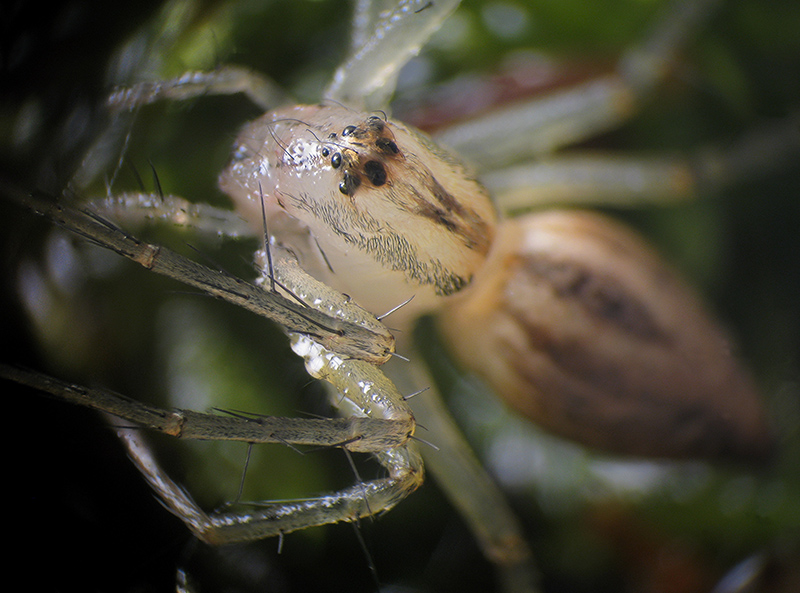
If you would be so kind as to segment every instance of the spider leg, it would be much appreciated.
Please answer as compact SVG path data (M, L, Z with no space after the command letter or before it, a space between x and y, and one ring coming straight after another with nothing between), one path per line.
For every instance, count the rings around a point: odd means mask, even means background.
M349 57L336 71L332 81L324 93L325 98L344 103L358 110L384 109L395 89L399 71L420 49L458 5L460 0L448 0L433 2L425 0L404 0L396 3L362 1L357 3L354 29Z
M275 320L289 333L294 351L304 359L308 373L331 384L336 395L334 403L342 410L343 419L296 419L213 415L181 410L166 411L148 406L114 393L71 385L41 375L1 366L0 375L36 387L65 400L106 412L177 437L217 440L235 440L344 447L352 451L372 453L388 472L388 476L310 500L273 504L258 512L205 514L166 476L149 454L128 432L121 435L135 462L167 507L187 524L202 540L219 543L248 540L344 520L350 521L389 509L421 484L423 473L421 458L409 441L415 429L414 418L404 398L373 362L361 360L372 356L346 346L347 333L335 328L329 335L334 338L335 353L319 344L320 328L341 323L368 332L377 331L391 337L382 325L348 298L313 282L297 267L279 258L274 269L295 297L302 295L309 307L198 265L158 246L145 244L95 215L4 187L5 196L51 218L54 222L147 267L221 296L227 295L240 305L256 300L259 294L271 296L265 302L277 304ZM299 325L280 314L283 304L298 314ZM321 321L319 327L297 334L298 328L316 317Z
M423 476L421 460L412 444L377 453L375 457L388 471L388 477L357 484L351 487L310 499L268 504L247 511L205 512L197 505L188 493L179 486L164 472L141 437L140 430L119 427L116 432L126 448L131 459L168 510L180 518L198 538L210 544L217 545L246 541L281 535L310 527L344 521L351 521L387 510L419 487Z
M394 366L390 363L385 371L403 393L412 393L425 390L410 401L418 425L426 427L432 446L424 449L424 459L427 467L452 504L456 507L476 538L484 554L497 568L499 577L503 585L502 590L512 592L529 592L537 590L538 575L533 554L527 543L522 527L503 494L473 452L438 392L420 354L416 353L412 358L412 362Z
M665 77L674 61L675 54L712 10L717 0L692 1L682 0L675 3L670 12L658 23L654 32L640 45L625 53L619 61L615 72L567 89L509 107L498 113L490 113L450 127L435 135L436 140L456 151L479 172L491 170L515 161L538 157L615 127L629 118L654 87Z
M101 217L118 222L124 226L140 224L144 221L155 221L193 229L208 236L218 236L234 238L252 235L252 231L245 221L234 211L201 203L195 203L178 196L131 192L125 192L101 199L91 200L86 207Z
M634 206L673 203L694 199L703 192L716 192L743 180L754 179L785 166L800 153L800 122L795 115L767 124L749 133L730 145L705 147L686 155L647 156L584 154L573 153L549 157L484 174L482 180L493 195L501 211L511 213L552 204Z
M393 417L366 415L344 418L307 418L301 419L277 417L212 414L180 409L164 410L101 388L89 388L65 382L39 373L0 363L0 376L50 394L66 402L97 410L148 429L155 430L177 438L199 440L218 440L327 447L342 446L354 452L372 452L405 444L413 430L413 419L408 412L395 411ZM354 392L351 388L346 397L352 397ZM351 360L347 371L353 372Z
M98 136L83 158L82 164L70 181L69 187L76 191L82 191L106 168L113 155L119 154L117 161L117 171L120 167L130 138L132 123L139 108L162 100L181 101L209 95L233 95L239 93L246 95L253 104L266 111L289 101L287 96L278 85L262 74L244 67L233 65L223 65L211 71L192 71L167 80L146 81L131 85L117 88L107 97L106 104L112 116L105 129Z
M0 195L51 220L55 223L100 246L111 250L159 274L167 276L275 321L289 331L313 336L322 345L335 349L343 355L376 363L387 362L394 348L394 337L377 321L372 325L358 324L334 317L219 271L211 269L163 247L145 243L126 233L114 225L92 213L78 211L65 204L57 203L40 195L30 194L4 183L0 188Z
M198 71L188 72L172 79L141 83L116 89L107 100L108 107L116 111L130 110L162 100L185 100L207 95L229 95L243 93L256 105L265 110L272 108L286 101L286 96L279 86L260 73L240 66L226 65L211 71Z
M417 488L423 481L422 460L410 438L415 428L414 418L403 396L375 365L359 360L343 358L325 349L305 335L290 334L294 351L304 358L309 374L332 384L335 402L345 417L338 419L299 419L206 414L184 410L165 411L105 390L85 388L6 365L0 365L0 376L43 390L63 400L110 413L119 418L181 438L279 443L292 445L337 446L353 451L371 453L387 471L388 476L358 484L330 494L305 500L271 504L257 511L206 513L165 474L139 437L138 430L119 429L118 433L135 464L167 508L176 515L202 540L215 544L252 540L339 521L351 521L388 510Z

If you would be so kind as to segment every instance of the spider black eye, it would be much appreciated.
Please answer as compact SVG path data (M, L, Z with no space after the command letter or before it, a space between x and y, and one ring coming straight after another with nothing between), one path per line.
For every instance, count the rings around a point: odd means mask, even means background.
M352 196L360 185L361 181L358 177L351 174L349 172L345 172L342 180L339 185L339 191L345 195Z
M399 149L395 142L387 138L378 138L375 142L377 148L383 152L389 154L399 154Z
M324 157L328 157L330 153L330 151L327 147L323 147L321 151L321 155Z
M336 151L331 158L331 166L335 169L339 168L341 165L342 161L342 157L341 153L337 152Z
M381 186L386 183L387 175L384 165L378 161L373 161L365 162L364 169L367 177L374 186Z
M345 127L342 132L342 136L348 136L352 134L357 130L356 126L352 125Z
M370 129L380 132L384 129L384 121L380 117L372 115L368 118L367 123Z

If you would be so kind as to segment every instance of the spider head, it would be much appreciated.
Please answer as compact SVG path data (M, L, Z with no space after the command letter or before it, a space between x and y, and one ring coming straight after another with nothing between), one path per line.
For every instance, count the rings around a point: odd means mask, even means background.
M407 312L414 315L435 308L441 299L466 287L485 259L494 236L495 211L486 191L455 158L418 131L377 114L362 114L338 105L295 106L269 113L245 128L235 145L233 161L221 177L221 187L231 196L243 217L261 226L261 201L265 203L270 231L276 243L287 246L310 274L355 298L363 306L379 314L414 296L414 306Z

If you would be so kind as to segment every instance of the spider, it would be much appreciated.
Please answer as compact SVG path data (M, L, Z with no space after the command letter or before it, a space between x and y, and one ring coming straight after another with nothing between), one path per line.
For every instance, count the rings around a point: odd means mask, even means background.
M384 118L378 117L373 113L370 117L375 119L365 119L364 123L367 127L373 124L367 123L371 121L376 122L374 125L386 125L385 122L381 124ZM331 151L330 157L333 159L337 153L335 149L340 143L337 139L337 143L330 143ZM352 194L356 193L345 183L345 177L342 181L345 184L344 191L340 192L344 195ZM345 136L344 132L348 127L342 123L342 130L339 132L340 136ZM372 178L368 178L368 182L373 183L373 185L380 185L375 183L376 179ZM392 319L390 316L386 322L391 324ZM333 165L334 161L330 160L332 168L339 168L334 166ZM412 310L407 308L406 311ZM303 119L304 122L306 120L302 118L297 119ZM387 148L390 145L386 144ZM433 432L435 435L435 430ZM251 467L251 472L253 471ZM341 151L338 152L341 154ZM416 303L413 304L416 306ZM337 266L333 266L334 268ZM163 178L162 181L163 184Z

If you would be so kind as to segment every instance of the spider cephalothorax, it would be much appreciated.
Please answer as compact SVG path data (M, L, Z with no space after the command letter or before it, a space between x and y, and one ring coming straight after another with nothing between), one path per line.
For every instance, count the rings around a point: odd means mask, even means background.
M415 302L399 314L406 317L436 307L436 298L453 294L467 285L484 260L493 239L496 213L487 192L456 158L441 148L432 151L433 141L417 130L377 115L362 115L338 105L295 106L275 111L248 125L241 133L234 149L234 159L221 177L220 184L252 225L259 225L262 197L266 205L270 230L279 246L290 243L282 238L283 227L292 238L291 250L311 274L351 296L371 311L388 311L397 305L398 294L405 300L413 296ZM305 240L298 241L298 226L307 229Z

